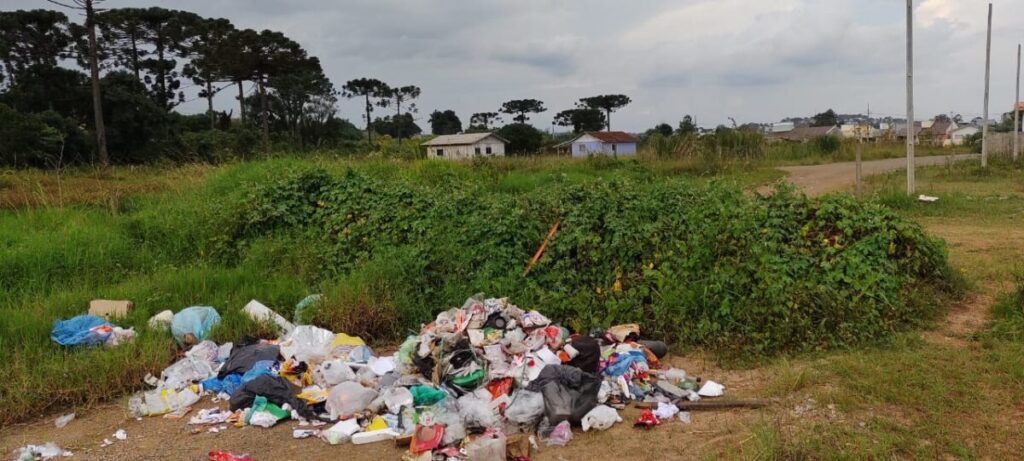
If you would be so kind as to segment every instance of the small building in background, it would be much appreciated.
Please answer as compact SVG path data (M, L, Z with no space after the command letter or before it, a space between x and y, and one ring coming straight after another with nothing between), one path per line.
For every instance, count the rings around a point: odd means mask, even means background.
M571 152L572 157L585 157L593 155L621 156L636 156L638 139L631 134L619 131L606 131L602 132L585 132L570 140Z
M952 145L952 135L959 127L954 121L947 119L939 119L925 122L922 125L923 129L920 135L926 139L932 144L940 146L947 147Z
M481 133L474 133L439 136L422 144L426 149L426 156L430 159L439 159L454 160L469 159L475 157L486 157L505 156L505 147L507 141L494 133L485 132Z
M968 138L981 132L979 127L972 125L964 125L952 131L950 137L950 143L954 146L960 146L966 144Z

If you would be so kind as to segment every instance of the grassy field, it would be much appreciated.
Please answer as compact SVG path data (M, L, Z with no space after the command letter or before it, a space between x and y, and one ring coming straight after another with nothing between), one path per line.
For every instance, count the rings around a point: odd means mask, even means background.
M214 339L230 340L245 332L257 333L262 329L236 312L251 297L284 311L308 293L323 287L298 240L257 241L242 259L226 264L212 254L217 248L206 238L221 229L224 206L249 199L254 189L277 180L287 171L316 167L338 176L351 169L425 185L455 180L486 181L497 193L513 195L571 184L622 177L648 181L691 175L693 187L724 181L750 191L781 176L762 162L707 166L699 162L646 161L616 167L600 161L576 162L556 158L503 160L484 164L283 158L250 163L209 166L68 171L59 176L51 172L22 172L0 175L0 247L5 251L0 270L0 359L9 365L8 379L0 383L1 425L70 406L87 405L139 388L146 372L163 368L176 352L166 336L145 332L128 348L67 351L53 347L48 338L52 320L82 312L90 298L133 298L137 309L124 323L140 327L153 312L198 304L218 306L225 318ZM941 196L939 203L927 205L905 199L899 192L902 176L895 174L870 179L871 196L947 240L952 263L972 284L971 295L948 306L949 317L923 317L924 332L903 332L863 345L738 361L759 379L756 394L777 400L740 444L724 448L709 445L707 456L767 459L960 458L1010 458L1023 450L1018 425L1024 393L1024 319L1015 290L1014 265L1024 248L1024 235L1017 220L1024 218L1022 172L997 163L986 173L966 165L922 169L918 174L920 192Z
M1019 422L1024 402L1024 311L1018 274L1024 249L1024 170L1005 161L995 160L988 170L981 170L976 161L917 170L918 192L941 197L937 203L927 204L906 198L903 171L869 179L870 194L923 224L927 230L948 240L952 262L974 286L967 298L950 306L947 317L920 333L905 333L877 346L832 354L788 359L766 368L765 394L775 396L781 402L769 421L755 428L751 445L742 455L764 454L763 459L854 459L877 458L950 459L1014 459L1024 450Z

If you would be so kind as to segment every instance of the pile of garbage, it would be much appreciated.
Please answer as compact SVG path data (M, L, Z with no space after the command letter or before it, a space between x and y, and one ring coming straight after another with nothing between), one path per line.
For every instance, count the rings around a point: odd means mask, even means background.
M148 381L154 389L137 394L128 401L132 415L185 418L204 393L228 402L228 409L208 408L199 410L187 420L196 432L219 432L232 425L270 427L285 419L297 420L294 438L319 438L330 444L360 444L391 440L408 447L406 459L487 459L528 458L539 440L549 445L565 445L571 440L573 428L604 431L622 420L617 412L631 402L645 402L637 426L652 427L679 414L678 403L723 394L722 385L690 376L684 370L660 366L668 347L663 342L641 340L639 325L625 325L576 335L534 310L523 310L505 300L476 295L459 307L442 312L415 336L409 336L393 354L379 357L362 339L310 325L295 326L255 300L242 309L252 317L277 323L284 334L277 340L252 340L217 345L205 337L220 318L212 307L192 307L170 316L169 326L179 343L190 346L182 358ZM300 307L316 301L306 298Z

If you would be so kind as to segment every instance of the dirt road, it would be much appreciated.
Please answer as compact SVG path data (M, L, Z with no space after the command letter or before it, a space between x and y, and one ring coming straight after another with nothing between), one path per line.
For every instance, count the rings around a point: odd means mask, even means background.
M817 195L853 187L855 183L856 162L843 162L817 165L781 167L779 169L789 174L785 180L804 190L809 195ZM862 176L867 176L905 169L906 161L903 157L891 159L868 161L862 162ZM960 155L920 157L916 159L916 166L942 165L947 162L973 158L977 158L979 154L958 154Z

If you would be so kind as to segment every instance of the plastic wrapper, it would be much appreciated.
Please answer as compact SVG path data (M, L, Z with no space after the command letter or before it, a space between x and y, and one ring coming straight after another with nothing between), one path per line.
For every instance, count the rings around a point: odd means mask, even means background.
M563 421L550 429L550 432L546 432L542 434L542 440L549 446L566 446L572 439L573 435L569 421Z
M301 325L294 328L284 339L280 344L281 353L286 359L294 357L296 360L309 363L317 363L323 361L330 351L330 347L335 338L335 334L328 330L310 325Z
M334 417L346 415L351 415L366 409L377 396L377 392L371 389L366 388L355 382L351 381L346 381L335 386L330 390L326 404L327 411Z

